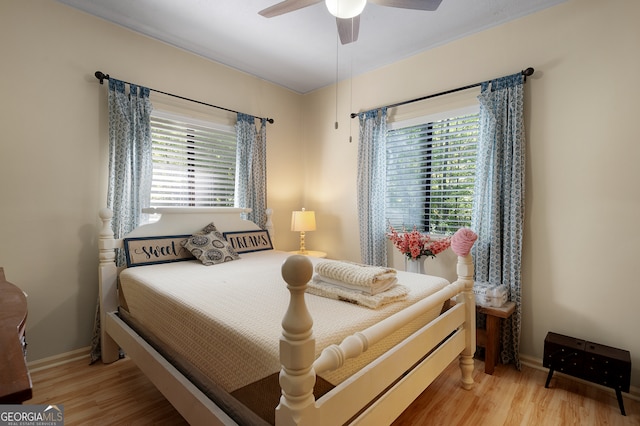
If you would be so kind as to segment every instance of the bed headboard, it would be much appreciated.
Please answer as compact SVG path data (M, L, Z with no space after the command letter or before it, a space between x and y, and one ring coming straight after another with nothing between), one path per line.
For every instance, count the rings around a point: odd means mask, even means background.
M143 209L143 213L162 215L158 221L140 226L120 239L114 239L111 221L113 213L109 208L100 209L99 215L102 222L102 226L99 237L100 262L105 263L113 262L115 257L113 249L123 247L124 238L133 238L163 236L189 235L199 231L212 222L216 225L217 230L223 233L225 232L259 230L261 228L253 222L242 218L241 214L250 212L252 209L240 208L214 207L201 208L193 207L186 208L153 208ZM265 209L266 223L265 228L269 233L272 242L274 239L274 230L271 218L272 209Z
M190 235L201 230L206 226L213 222L219 232L223 233L227 232L261 230L259 226L253 222L242 218L240 214L249 213L252 209L244 208L216 207L187 207L183 208L151 208L143 209L143 213L150 214L161 214L160 218L155 222L139 226L118 240L114 238L111 221L113 214L111 210L107 208L100 210L99 215L103 223L99 237L100 263L109 263L115 261L115 254L114 249L123 249L125 239L148 237L171 236L179 236ZM274 244L274 231L271 219L272 209L265 209L266 220L265 230L269 233L271 244Z
M254 222L241 218L242 214L251 212L251 209L241 208L213 207L189 207L185 208L151 208L143 209L143 213L150 214L161 214L159 221L140 226L125 236L129 238L151 236L174 235L186 235L199 231L211 222L215 223L217 229L221 232L256 230L260 229ZM270 211L266 215L270 218Z

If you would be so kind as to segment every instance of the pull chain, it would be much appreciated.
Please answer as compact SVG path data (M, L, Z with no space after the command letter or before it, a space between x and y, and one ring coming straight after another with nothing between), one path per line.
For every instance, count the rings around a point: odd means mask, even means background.
M338 123L338 93L339 71L339 37L337 33L336 38L336 67L335 90L335 129L337 130L339 126Z

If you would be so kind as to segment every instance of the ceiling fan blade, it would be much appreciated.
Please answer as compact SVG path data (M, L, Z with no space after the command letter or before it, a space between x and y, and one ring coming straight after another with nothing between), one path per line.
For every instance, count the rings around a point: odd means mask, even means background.
M260 11L259 14L265 17L269 18L277 16L294 11L319 3L324 0L285 0L281 2Z
M439 6L442 0L367 0L372 3L383 6L411 9L418 10L431 11L435 11Z
M341 44L345 45L353 42L357 41L358 37L360 21L360 15L350 18L346 19L336 18L339 37L340 37Z

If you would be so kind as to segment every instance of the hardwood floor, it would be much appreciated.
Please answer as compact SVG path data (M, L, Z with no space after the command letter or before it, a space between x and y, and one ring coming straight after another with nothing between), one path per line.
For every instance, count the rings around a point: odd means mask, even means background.
M470 391L466 391L459 386L460 372L455 362L394 422L394 426L415 425L488 425L493 426L502 425L561 426L569 425L592 426L609 425L640 425L640 402L623 395L626 417L620 414L616 397L614 392L579 382L559 374L555 374L548 389L544 388L547 372L524 366L520 372L510 365L497 365L493 375L484 374L484 362L476 360L474 375L475 387Z
M33 398L25 404L63 404L65 425L187 425L187 423L154 386L141 372L130 359L123 359L111 364L104 364L100 362L90 365L87 358L32 373Z
M547 373L526 366L519 372L512 366L498 365L492 376L484 374L484 363L476 360L474 375L476 386L470 391L463 390L459 385L460 372L455 362L394 422L393 426L418 425L486 425L490 426L505 425L595 425L640 425L640 402L623 395L627 416L621 416L614 393L558 375L554 376L549 389L543 388ZM60 404L64 405L65 425L187 425L182 418L128 358L109 365L98 363L89 366L87 360L83 359L32 373L33 398L25 404Z

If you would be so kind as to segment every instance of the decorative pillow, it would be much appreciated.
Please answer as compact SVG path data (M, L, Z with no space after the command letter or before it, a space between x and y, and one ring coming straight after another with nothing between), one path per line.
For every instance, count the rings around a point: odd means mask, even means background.
M239 259L239 255L235 251L227 242L221 233L216 229L215 225L212 223L205 227L202 231L194 234L183 243L183 247L187 249L199 260L204 264L208 266Z
M218 230L213 222L203 228L203 229L200 233L206 234L211 232L215 232Z

